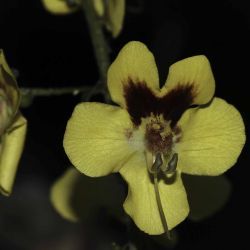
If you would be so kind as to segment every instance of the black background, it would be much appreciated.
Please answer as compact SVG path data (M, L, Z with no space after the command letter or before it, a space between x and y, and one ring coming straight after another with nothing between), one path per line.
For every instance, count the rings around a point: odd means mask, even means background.
M205 54L210 60L216 80L216 95L235 105L241 112L249 133L249 94L248 87L250 83L249 71L250 45L250 10L243 1L229 0L213 1L145 0L141 11L134 13L130 7L136 5L135 1L129 1L123 31L115 41L107 34L108 40L112 49L111 58L113 59L124 44L131 40L139 40L145 43L155 55L163 85L170 65L180 59L197 54ZM0 199L0 249L6 250L27 249L85 249L77 246L75 235L83 234L82 229L62 220L49 205L48 199L49 187L57 177L64 172L69 162L63 150L62 141L66 123L74 107L80 101L78 96L65 95L58 97L37 97L31 106L21 110L29 123L26 145L21 162L12 197ZM0 47L4 49L9 65L19 71L18 83L22 87L49 87L94 85L98 78L98 72L85 19L81 12L66 16L52 16L44 10L39 0L0 0ZM227 174L233 185L231 198L227 206L213 217L200 223L185 222L178 226L179 242L175 249L200 249L239 248L248 243L248 238L249 206L249 145L246 145L238 162ZM54 245L55 238L59 240L69 234L74 239L69 247ZM156 244L153 249L163 249ZM41 221L37 222L37 216L41 216ZM35 222L31 223L32 217Z

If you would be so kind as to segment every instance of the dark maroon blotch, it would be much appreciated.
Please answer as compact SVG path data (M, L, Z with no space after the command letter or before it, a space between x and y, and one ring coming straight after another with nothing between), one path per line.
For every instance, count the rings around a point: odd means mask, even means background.
M188 83L186 84L180 84L169 92L163 97L159 97L155 96L153 92L148 88L145 82L133 82L131 78L129 78L127 84L124 84L124 96L126 100L127 109L135 126L139 126L141 122L141 118L145 118L150 116L151 114L158 115L163 114L163 116L166 120L171 121L171 127L174 127L180 118L184 111L190 107L193 103L194 98L196 95L193 84Z

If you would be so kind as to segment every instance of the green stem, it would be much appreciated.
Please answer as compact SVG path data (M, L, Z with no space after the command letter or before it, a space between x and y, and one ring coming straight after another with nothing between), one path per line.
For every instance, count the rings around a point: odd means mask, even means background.
M109 52L109 48L104 35L102 27L102 23L95 12L93 4L93 0L84 0L82 6L88 25L91 38L97 63L102 84L104 84L106 89L106 85L107 71L110 64L109 55L108 50Z
M21 96L21 104L20 104L22 108L26 108L33 104L32 103L35 97L42 96L59 96L64 94L68 94L75 95L81 94L81 96L83 96L90 92L93 88L94 87L86 86L84 87L72 87L52 88L20 88Z
M21 94L24 97L29 96L33 97L40 96L46 96L59 95L68 94L77 95L77 94L90 91L93 87L87 86L83 87L75 87L49 88L20 88Z
M156 198L158 208L162 224L167 237L170 241L171 238L170 231L169 231L165 215L164 214L164 213L161 200L160 197L160 195L158 185L158 181L157 172L155 172L154 175L154 186Z

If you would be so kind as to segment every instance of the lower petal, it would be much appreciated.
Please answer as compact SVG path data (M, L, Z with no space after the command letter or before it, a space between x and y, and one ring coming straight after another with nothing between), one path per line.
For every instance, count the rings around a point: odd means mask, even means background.
M191 109L185 112L178 124L181 128L183 132L183 136L177 146L177 150L179 153L179 168L183 173L202 175L218 175L223 173L235 164L240 154L245 142L245 137L244 124L240 114L234 107L223 100L216 97L208 107L197 109Z
M156 200L153 182L152 181L148 173L144 155L137 153L130 160L120 171L121 174L128 184L129 188L127 197L124 203L124 209L131 217L139 228L143 231L149 234L162 234L164 231L160 217ZM179 174L178 172L174 179L165 180L161 179L159 182L159 188L163 209L165 214L169 229L173 228L187 217L189 209L186 193Z
M91 177L103 176L109 174L109 173L118 171L129 158L133 151L128 142L126 135L127 130L131 128L132 126L128 113L124 109L109 105L97 103L82 103L77 105L69 121L68 122L64 137L64 142L63 142L66 153L74 166L81 172Z

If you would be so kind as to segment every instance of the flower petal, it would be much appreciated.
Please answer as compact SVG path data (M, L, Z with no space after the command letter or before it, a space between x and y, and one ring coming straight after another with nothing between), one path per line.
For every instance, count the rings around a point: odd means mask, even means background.
M110 65L108 72L108 88L111 95L113 101L117 103L123 107L126 107L126 102L124 96L124 87L127 86L130 82L137 83L142 83L146 84L149 88L154 89L159 89L159 80L157 68L153 55L143 43L136 41L132 41L125 45L119 53L117 57L114 62Z
M10 126L13 121L18 110L19 105L20 101L20 93L14 76L6 61L3 50L0 50L0 124L1 122L0 129L0 136L8 126Z
M128 195L124 204L125 211L131 216L135 223L140 229L149 234L161 234L164 232L156 201L154 186L148 173L144 155L138 153L119 171L129 185ZM177 172L175 180L169 180L169 184L162 180L159 181L159 189L164 212L165 214L169 229L173 228L187 217L189 210L186 193L179 174Z
M174 64L169 68L169 73L165 85L162 90L162 94L165 94L173 89L184 88L187 86L192 86L193 104L205 104L209 102L214 95L215 87L215 82L209 61L205 56L201 55L197 56L194 56L180 61Z
M127 137L127 129L131 129L132 125L130 121L128 113L124 110L114 106L97 103L82 103L77 105L68 123L64 137L64 147L67 154L72 163L80 172L93 177L106 175L112 172L118 171L120 168L127 160L133 152L134 149L129 145Z
M118 36L120 33L122 29L125 12L125 0L109 0L107 3L107 19L105 24L106 24L107 29L111 31L114 38Z
M207 108L194 109L190 109L185 112L178 124L181 128L183 132L183 136L177 146L177 150L179 153L179 168L183 173L202 175L218 175L223 173L235 164L245 142L245 134L243 121L239 112L234 107L223 100L216 97L211 104Z
M57 212L64 218L73 222L89 219L91 216L96 217L97 213L102 209L106 209L110 213L118 217L124 214L122 210L122 201L124 197L124 190L117 175L114 174L102 177L96 178L89 177L83 174L81 174L74 168L70 168L54 183L51 189L50 198L53 205Z
M187 189L187 193L190 209L190 213L188 218L194 221L199 221L207 218L211 216L224 207L230 196L231 190L231 184L227 178L223 175L219 176L201 176L187 175L183 174L182 178L186 191Z
M78 215L75 210L73 205L72 204L73 197L75 193L75 186L81 176L77 170L73 168L66 170L65 174L56 181L51 188L50 197L51 202L58 213L64 218L69 220L70 221L75 222L79 220Z
M0 191L2 194L7 196L10 195L15 177L17 168L23 149L25 139L27 123L26 119L19 114L15 121L5 134L3 135L2 140L0 147L1 147L0 154Z
M104 4L105 4L103 0L92 0L95 11L98 16L101 17L103 16L105 12L105 8Z
M69 14L77 10L78 8L78 6L76 6L72 7L68 5L66 0L42 0L43 6L44 4L45 9L53 14L60 15Z

